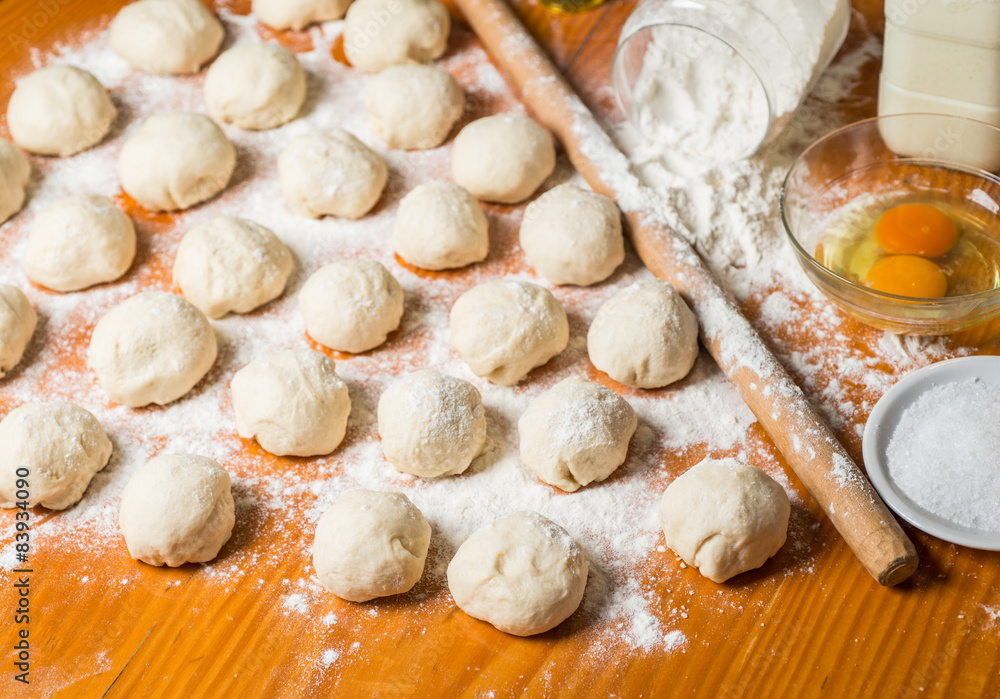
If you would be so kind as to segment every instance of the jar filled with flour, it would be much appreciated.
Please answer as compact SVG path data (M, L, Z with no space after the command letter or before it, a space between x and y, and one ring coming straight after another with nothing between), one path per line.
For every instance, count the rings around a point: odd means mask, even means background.
M847 34L850 16L849 0L644 0L631 15L622 30L612 69L613 85L621 109L646 137L686 158L718 164L750 156L782 130L833 58Z

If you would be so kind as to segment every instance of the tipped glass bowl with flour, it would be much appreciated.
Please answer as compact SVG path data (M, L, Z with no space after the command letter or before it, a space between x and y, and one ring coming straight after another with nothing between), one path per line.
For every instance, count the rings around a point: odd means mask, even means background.
M748 157L783 129L841 46L849 26L849 0L645 0L630 16L622 30L612 68L613 87L620 107L645 137L656 143L669 144L672 154L689 160L713 164Z
M895 333L937 335L963 330L1000 315L1000 178L991 173L1000 167L1000 129L960 117L923 114L900 114L862 121L833 132L810 146L791 167L780 193L782 219L791 244L808 277L837 305L863 322Z

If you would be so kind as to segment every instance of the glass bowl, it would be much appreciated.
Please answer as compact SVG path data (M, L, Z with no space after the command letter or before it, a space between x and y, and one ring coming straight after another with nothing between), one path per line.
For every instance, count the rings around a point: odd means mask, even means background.
M1000 179L993 172L1000 169L1000 129L971 119L930 114L899 114L864 120L835 131L814 143L797 158L785 179L779 196L783 224L799 262L812 282L842 310L871 326L901 334L936 335L954 333L1000 316ZM953 271L948 284L958 295L927 299L896 295L868 288L861 279L849 279L824 266L816 257L818 247L845 219L868 206L871 210L907 201L948 202L971 212L987 233L978 239L992 274L984 289L965 294L961 288L962 267Z

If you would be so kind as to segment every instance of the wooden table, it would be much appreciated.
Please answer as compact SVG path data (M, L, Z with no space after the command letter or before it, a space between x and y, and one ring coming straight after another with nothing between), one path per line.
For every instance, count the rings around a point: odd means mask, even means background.
M1000 555L951 545L908 527L922 560L915 577L894 588L879 587L861 567L810 498L804 494L805 516L816 523L807 543L815 557L810 570L784 576L767 567L721 588L678 566L670 554L653 551L640 576L644 584L667 601L681 577L689 590L682 627L690 640L682 649L580 655L587 630L570 624L533 639L509 637L455 609L442 582L424 586L420 595L376 603L376 620L369 609L328 597L318 603L322 614L288 614L282 603L298 578L309 575L306 555L270 562L254 572L260 583L223 590L206 583L202 568L156 569L129 560L122 545L98 561L82 561L51 546L36 551L31 582L32 684L27 688L13 682L12 653L16 630L10 612L16 604L13 574L4 570L0 606L5 616L0 696L121 697L154 696L451 696L474 697L547 696L1000 697ZM608 88L610 64L619 30L634 2L618 0L582 16L553 16L530 0L517 0L517 10L590 106L606 119L620 120ZM14 78L30 70L29 52L105 26L122 0L5 0L0 6L1 103L6 103ZM808 393L822 404L845 346L865 355L884 373L883 384L841 386L865 416L884 389L907 369L878 358L884 335L845 318L838 330L849 338L825 349L825 367L809 378ZM916 348L911 366L968 352L998 353L995 338L969 335L934 345L933 358ZM842 105L844 121L874 115L878 60L871 60L853 97ZM788 358L819 343L814 330L791 327L767 330L764 335L780 357ZM849 47L881 33L881 2L856 0ZM347 647L355 636L365 640L367 650L329 666L314 660L331 641ZM267 520L236 532L239 545L265 556L270 534ZM838 434L860 464L860 434L847 422ZM4 549L13 547L12 513L0 513ZM300 538L305 552L312 533L292 524L281 535ZM751 319L761 318L759 296L744 305ZM726 595L725 612L699 602ZM768 446L770 440L754 425L749 438ZM221 2L245 13L248 1ZM327 613L341 620L332 627L321 622ZM92 584L79 585L80 572L87 571ZM799 298L794 303L824 305L820 301ZM0 409L8 410L0 382ZM792 485L802 495L801 484L789 473ZM38 508L36 519L53 516Z

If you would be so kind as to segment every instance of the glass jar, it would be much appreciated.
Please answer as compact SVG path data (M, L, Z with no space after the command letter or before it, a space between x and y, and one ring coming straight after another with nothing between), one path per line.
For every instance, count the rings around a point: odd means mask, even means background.
M783 129L839 49L847 33L850 16L848 0L647 0L638 6L622 28L612 68L613 89L621 109L648 139L671 147L690 158L718 163L750 156Z

